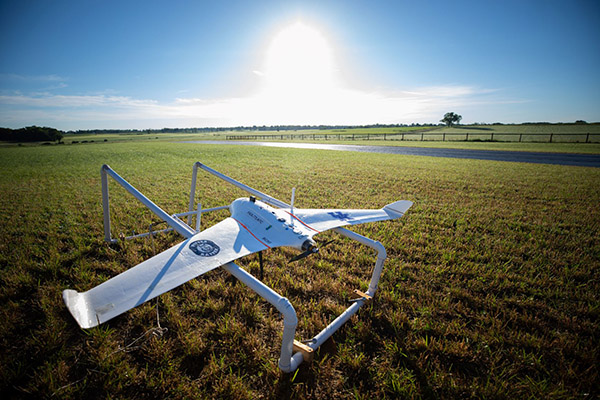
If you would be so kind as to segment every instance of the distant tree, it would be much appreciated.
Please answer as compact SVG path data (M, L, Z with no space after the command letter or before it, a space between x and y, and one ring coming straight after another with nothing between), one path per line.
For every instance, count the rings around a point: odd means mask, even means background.
M450 127L454 125L455 124L459 124L462 119L462 116L457 114L453 112L449 112L445 114L443 119L439 121L445 123L446 125Z
M63 133L56 129L48 127L43 127L31 126L18 130L19 134L19 139L23 141L54 141L59 142L63 137Z
M7 128L0 128L0 140L4 141L19 142L53 141L60 142L63 137L63 132L53 128L45 127L30 126L30 127L21 128L15 130Z
M0 128L0 141L11 141L11 140L13 137L13 130L9 128Z
M576 123L574 124L583 125L587 124L588 123L584 120L578 120L574 122Z

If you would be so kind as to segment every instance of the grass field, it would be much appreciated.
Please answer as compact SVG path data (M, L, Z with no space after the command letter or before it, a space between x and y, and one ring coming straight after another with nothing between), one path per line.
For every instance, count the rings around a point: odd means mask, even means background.
M600 321L600 189L600 169L497 162L271 148L182 144L152 140L132 142L0 148L0 317L0 391L4 398L172 398L297 399L470 398L595 398L599 397ZM401 198L416 203L402 220L363 225L352 229L384 244L389 256L373 304L364 307L318 353L311 364L302 364L296 374L282 374L277 367L282 327L279 312L221 270L212 271L95 329L80 330L62 302L62 289L87 290L180 240L174 233L109 246L103 242L99 167L106 163L171 214L186 209L192 165L197 160L275 197L287 199L295 186L297 207L377 208ZM363 247L331 233L325 236L338 239L319 254L290 265L286 262L295 252L281 249L266 252L265 282L291 301L299 316L297 339L311 338L347 306L348 295L354 288L366 289L375 255ZM155 218L114 183L111 187L113 227L117 233L143 232ZM206 207L224 205L244 193L202 173L196 198ZM258 273L258 259L254 255L239 262L251 272ZM209 227L227 214L205 214L202 227Z
M511 125L465 126L451 128L429 127L407 127L393 128L389 127L290 131L234 131L207 133L151 133L89 134L65 135L64 142L68 145L85 145L103 143L123 143L165 141L222 140L239 137L243 139L248 135L262 135L260 140L277 141L296 141L322 143L328 134L327 144L345 144L451 148L470 149L579 153L600 154L600 124L577 125L573 124L543 124L541 125ZM388 136L384 141L382 134L391 135L400 132L406 132L405 140L399 140L401 136ZM548 143L550 133L557 135L552 143ZM517 135L523 135L523 142L519 144ZM588 132L590 136L590 143L585 143ZM5 143L1 146L15 146L18 145ZM424 139L422 142L420 131L424 131ZM493 131L494 141L489 140ZM469 141L465 140L469 133ZM316 134L316 140L312 139Z
M238 137L243 139L268 140L321 140L363 141L384 140L399 145L409 144L413 142L424 143L436 143L445 142L450 143L454 146L458 143L488 142L499 143L515 142L532 143L600 143L600 124L522 124L518 125L459 125L452 127L440 127L436 126L422 127L402 127L356 128L305 131L231 132L225 133L226 137L232 139Z
M425 136L425 140L436 141L442 140L451 141L486 141L505 142L546 143L550 142L557 143L586 143L584 142L596 143L600 142L600 124L527 124L523 125L500 125L478 126L464 126L446 127L430 132L429 135ZM421 139L417 137L413 139Z

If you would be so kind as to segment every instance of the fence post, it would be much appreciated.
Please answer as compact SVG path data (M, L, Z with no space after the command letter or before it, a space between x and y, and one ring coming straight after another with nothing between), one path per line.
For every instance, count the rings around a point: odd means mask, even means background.
M446 134L444 131L443 136L443 141L445 141L445 138Z
M519 142L523 141L522 140L522 132L519 136Z
M424 134L422 132L421 137L421 141L423 141Z
M589 139L590 133L587 133L586 138L586 143L589 143Z
M468 140L469 136L469 134L467 131L466 135L466 139L464 140L468 141L469 139Z
M550 134L549 143L552 143L553 133Z
M404 137L405 133L402 133L402 139L400 140L404 141Z
M491 133L491 137L490 141L493 141L494 136L494 132Z

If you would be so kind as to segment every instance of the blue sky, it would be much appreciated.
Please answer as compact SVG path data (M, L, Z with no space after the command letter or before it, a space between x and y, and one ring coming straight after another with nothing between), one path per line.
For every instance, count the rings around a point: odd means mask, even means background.
M290 124L437 123L448 110L463 115L463 123L547 121L551 122L600 121L600 1L431 1L330 1L190 1L0 0L0 126L16 128L36 124L67 130L103 128L144 128Z

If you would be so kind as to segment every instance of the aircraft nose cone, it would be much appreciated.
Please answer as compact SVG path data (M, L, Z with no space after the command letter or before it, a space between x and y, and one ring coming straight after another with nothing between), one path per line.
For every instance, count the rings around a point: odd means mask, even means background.
M309 239L308 239L303 242L301 249L304 251L313 250L311 249L316 248L316 244L313 240Z

